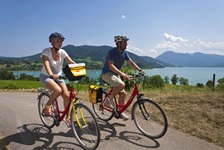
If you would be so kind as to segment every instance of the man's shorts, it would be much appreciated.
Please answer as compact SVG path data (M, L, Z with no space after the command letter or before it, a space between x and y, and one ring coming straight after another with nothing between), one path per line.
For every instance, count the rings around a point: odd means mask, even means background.
M49 80L54 80L52 79L47 75L43 74L40 74L39 78L42 83L44 86L45 88L48 81L49 83ZM55 81L55 82L59 84L64 83L66 82L62 79L58 79L53 81Z
M102 75L102 79L113 87L117 87L121 85L119 84L123 84L123 81L119 78L121 77L117 76L110 72L107 73Z

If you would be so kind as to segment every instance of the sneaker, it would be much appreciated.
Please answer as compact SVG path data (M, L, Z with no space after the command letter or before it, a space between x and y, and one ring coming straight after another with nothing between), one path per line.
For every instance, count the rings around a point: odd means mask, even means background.
M120 116L123 120L124 121L126 121L130 118L128 116L123 113L121 113Z
M114 109L115 107L115 105L112 99L111 101L109 98L107 98L104 103L104 106L106 106L110 108L110 109Z

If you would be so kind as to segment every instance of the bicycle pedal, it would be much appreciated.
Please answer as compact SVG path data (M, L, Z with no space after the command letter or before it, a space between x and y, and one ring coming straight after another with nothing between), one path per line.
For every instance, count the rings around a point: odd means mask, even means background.
M61 123L57 120L55 120L55 125L58 127L60 124Z
M117 120L118 119L120 118L120 114L119 114L115 112L114 116Z
M87 124L83 126L82 125L82 129L86 128L88 125Z

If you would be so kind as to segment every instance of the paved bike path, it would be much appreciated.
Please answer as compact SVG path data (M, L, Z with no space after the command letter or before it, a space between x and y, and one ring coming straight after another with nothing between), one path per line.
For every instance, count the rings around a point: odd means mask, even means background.
M49 130L43 126L38 115L37 104L37 93L21 92L0 92L0 133L1 137L0 144L6 141L7 148L12 149L24 150L28 150L32 149L34 150L63 149L70 149L75 150L82 149L79 145L74 137L71 129L67 128L63 121L59 127L55 127L51 130ZM224 150L224 148L215 145L169 128L165 136L159 139L155 140L147 138L140 133L135 126L133 121L129 120L125 122L119 119L114 119L108 122L99 121L101 132L101 141L99 146L97 149L111 150L116 149L130 150L141 149L174 150ZM85 104L90 105L87 101Z

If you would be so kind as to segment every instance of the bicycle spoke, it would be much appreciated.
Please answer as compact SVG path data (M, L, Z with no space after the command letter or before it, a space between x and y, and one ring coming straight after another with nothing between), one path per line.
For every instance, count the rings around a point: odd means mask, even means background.
M98 124L95 117L89 108L82 104L75 104L75 110L72 109L72 114L71 118L72 122L72 127L74 134L76 137L78 141L84 149L94 149L99 145L100 139L100 133Z
M140 132L141 132L145 135L151 138L159 138L163 136L166 133L167 129L167 120L165 115L161 108L154 102L149 100L140 100L140 102L136 102L133 107L133 115L134 121L136 125Z
M46 103L48 102L49 98L50 97L46 94L42 94L39 99L38 104L38 109L39 115L41 119L41 120L46 127L48 128L52 128L55 124L54 118L51 116L46 116L43 111L44 111Z

